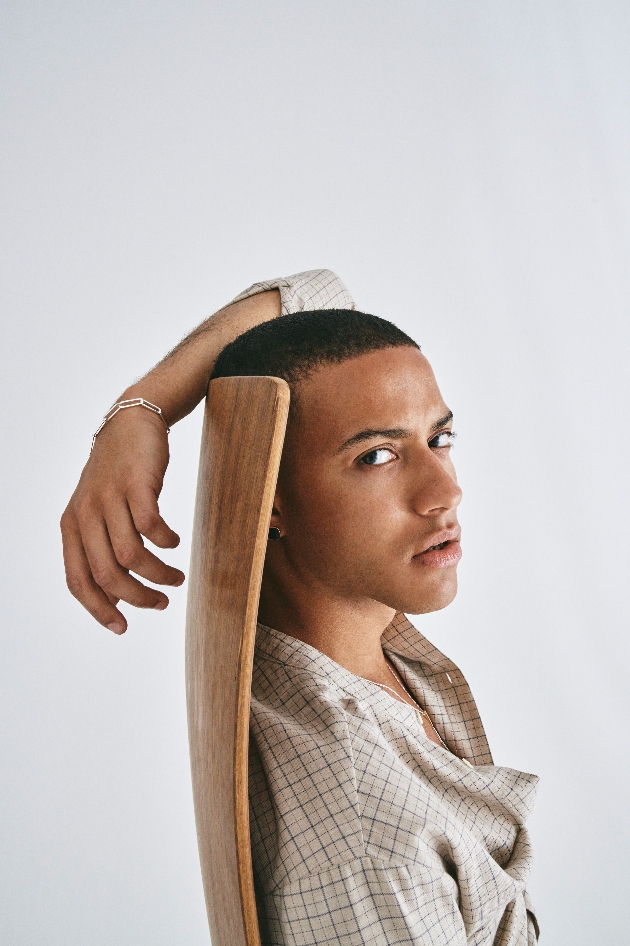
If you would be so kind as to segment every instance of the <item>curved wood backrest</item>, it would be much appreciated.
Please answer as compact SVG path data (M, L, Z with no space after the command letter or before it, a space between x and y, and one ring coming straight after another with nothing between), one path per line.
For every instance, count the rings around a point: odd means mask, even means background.
M283 380L266 377L231 377L212 380L208 390L199 469L189 583L186 638L186 679L192 778L199 849L212 946L260 946L252 872L247 785L249 722L252 666L259 596L271 512L289 405L289 388Z

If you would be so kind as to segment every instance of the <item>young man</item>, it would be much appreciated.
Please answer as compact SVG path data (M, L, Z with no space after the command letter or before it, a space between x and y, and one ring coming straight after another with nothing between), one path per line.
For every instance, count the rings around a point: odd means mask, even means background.
M270 322L279 311L269 283L252 287L233 310L218 315L221 354L214 365L207 337L218 330L207 324L185 344L126 396L141 396L161 406L170 423L206 389L211 359L215 374L270 374L286 378L292 388L292 403L273 513L261 598L252 697L252 754L250 780L253 857L263 941L269 944L488 944L522 946L536 942L537 926L525 890L532 859L524 823L534 800L536 777L493 765L474 702L462 674L415 630L403 615L441 609L454 598L460 549L457 509L461 496L450 457L451 419L427 362L414 342L388 322L355 312L346 291L333 274L321 271L278 281L286 319ZM139 531L165 547L176 540L157 515L157 501L167 457L164 423L148 410L123 411L106 425L63 521L69 587L103 623L122 631L118 599L160 608L165 602L128 575L126 569L164 583L179 584L184 577L142 548ZM243 304L254 327L243 325ZM129 439L144 429L139 445ZM179 360L178 378L169 374Z

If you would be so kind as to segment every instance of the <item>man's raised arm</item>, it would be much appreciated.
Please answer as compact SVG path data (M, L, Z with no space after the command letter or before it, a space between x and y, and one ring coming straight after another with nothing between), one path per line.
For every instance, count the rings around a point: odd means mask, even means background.
M149 410L138 408L120 411L100 431L77 487L61 519L65 571L69 590L100 624L121 635L126 629L127 621L116 605L121 600L138 607L162 610L168 606L167 595L140 582L131 572L155 584L177 586L183 584L185 574L163 562L144 546L142 535L160 548L175 548L180 539L160 516L158 502L169 457L167 428L191 412L205 395L212 368L220 351L233 339L255 325L281 315L280 293L277 289L256 294L226 307L199 326L147 375L122 393L120 400L141 397L161 407L165 423Z
M143 536L159 548L175 548L180 539L160 516L158 502L169 457L167 429L192 411L204 396L214 364L221 350L239 335L258 324L292 312L325 308L355 308L351 297L339 279L328 270L317 270L255 285L192 332L146 376L123 392L120 400L140 397L160 407L165 422L151 411L139 408L120 411L103 427L61 521L65 571L69 590L100 624L121 635L127 629L126 619L116 606L121 600L137 607L164 610L169 603L165 593L144 585L131 572L157 585L180 586L185 576L144 547Z

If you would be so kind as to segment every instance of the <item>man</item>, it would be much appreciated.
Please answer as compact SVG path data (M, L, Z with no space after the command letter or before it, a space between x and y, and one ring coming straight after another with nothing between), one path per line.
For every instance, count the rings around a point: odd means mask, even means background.
M445 607L454 597L460 552L457 507L461 498L450 456L452 418L418 345L389 323L355 311L343 285L326 270L278 281L285 318L275 322L280 301L269 292L275 284L258 284L194 335L125 396L142 397L161 407L164 419L147 410L121 411L103 429L63 522L69 586L100 621L120 633L124 628L117 600L162 608L166 599L128 575L127 568L153 581L178 585L184 577L142 548L139 532L165 547L177 541L156 510L167 454L164 425L177 419L203 395L209 374L271 374L286 378L292 388L292 404L273 512L261 597L252 697L252 755L250 779L253 858L263 942L271 944L487 944L524 946L537 940L537 926L524 888L532 860L524 823L533 802L536 777L493 765L474 702L462 674L411 626L402 612L421 613Z

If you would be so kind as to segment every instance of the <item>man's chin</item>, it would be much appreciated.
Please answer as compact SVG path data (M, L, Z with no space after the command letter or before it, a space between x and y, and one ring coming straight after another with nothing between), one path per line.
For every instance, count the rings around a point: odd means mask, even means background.
M396 589L393 595L388 593L386 604L399 612L416 615L434 612L446 608L455 598L457 591L457 576L454 568L453 575L440 582L437 586L420 588L416 587L409 589Z

